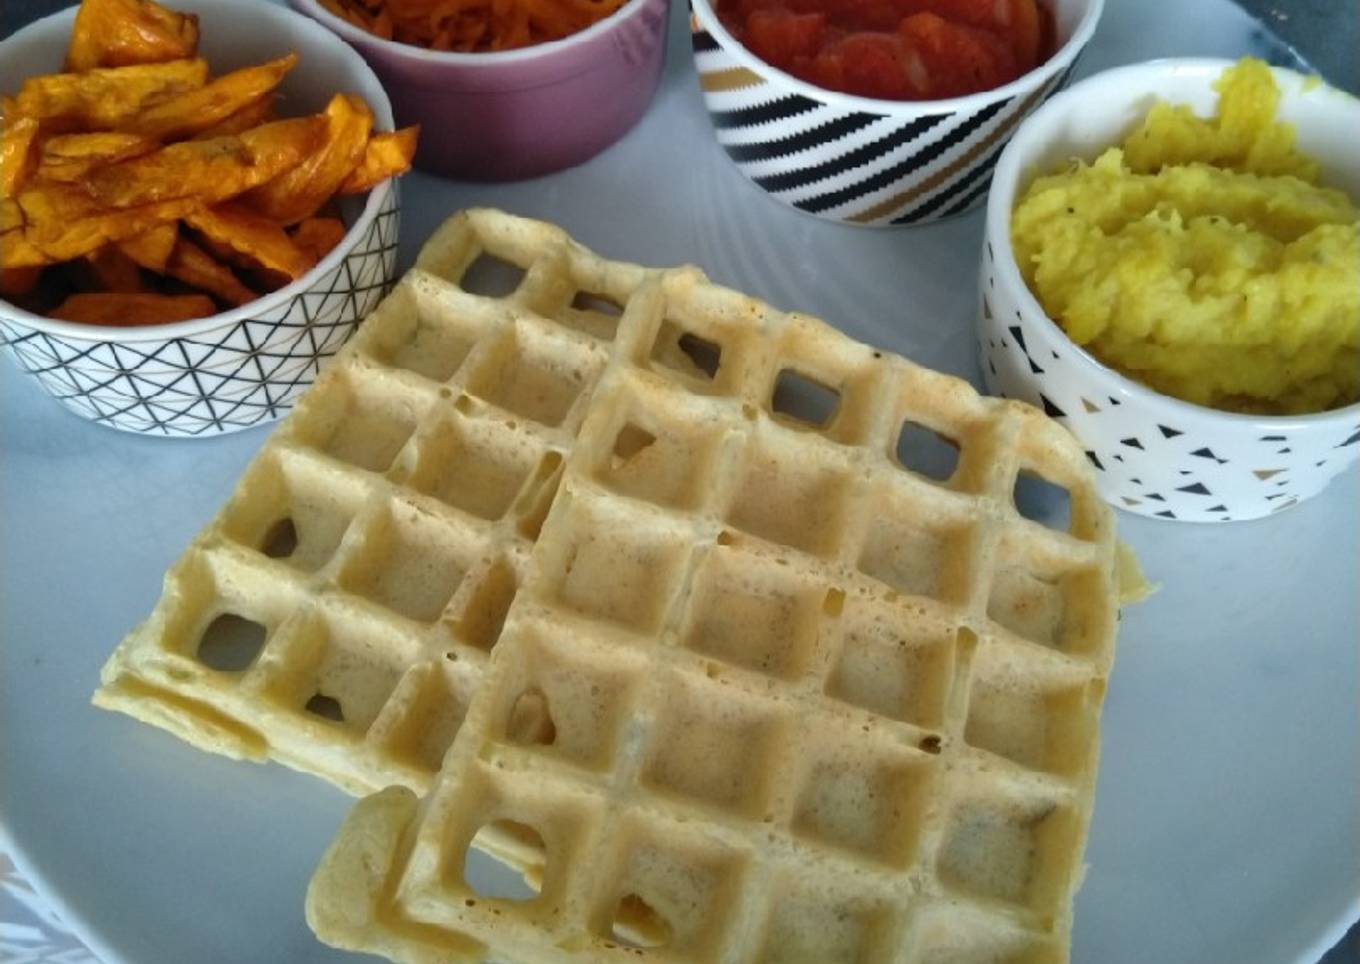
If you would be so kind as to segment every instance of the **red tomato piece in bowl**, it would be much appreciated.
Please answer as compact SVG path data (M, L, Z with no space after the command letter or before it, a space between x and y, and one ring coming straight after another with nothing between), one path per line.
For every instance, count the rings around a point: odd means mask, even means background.
M717 11L726 28L758 58L819 87L877 99L928 100L961 96L1001 87L1042 63L1053 52L1051 14L1036 0L722 0Z
M800 60L808 60L815 56L825 42L826 16L820 13L798 13L785 10L767 9L756 9L745 19L746 32L745 43L754 54L767 62L794 65Z

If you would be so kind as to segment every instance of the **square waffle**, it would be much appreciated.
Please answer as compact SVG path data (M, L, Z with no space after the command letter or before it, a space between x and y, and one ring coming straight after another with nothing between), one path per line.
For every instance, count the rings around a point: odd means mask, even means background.
M1123 586L1111 512L1097 498L1084 452L1060 426L1026 405L979 396L965 383L855 342L814 318L781 312L682 269L642 276L627 303L537 540L527 550L499 640L427 798L397 786L361 801L346 822L308 890L308 921L325 942L406 961L505 961L1052 962L1066 960L1098 757L1098 726ZM1016 479L1036 475L1070 493L1070 522L1060 531L1026 518L1016 509ZM903 467L899 443L920 426L958 447L957 465L940 481ZM480 891L464 872L470 847L510 852L526 886L512 893ZM457 219L430 241L429 271L466 263Z
M357 795L395 784L426 791L480 681L524 572L524 567L611 352L619 312L651 271L599 259L547 226L480 211L460 216L382 303L261 448L223 508L168 571L155 611L120 644L104 668L95 703L156 724L207 750L252 760L272 759L321 776ZM447 278L496 294L473 294Z

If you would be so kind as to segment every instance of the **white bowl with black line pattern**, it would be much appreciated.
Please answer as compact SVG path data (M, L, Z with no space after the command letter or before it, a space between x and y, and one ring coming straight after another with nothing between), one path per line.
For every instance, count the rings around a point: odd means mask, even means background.
M774 198L801 211L833 221L870 226L910 226L954 217L978 207L985 199L991 175L1002 149L1021 121L1066 84L1103 11L1104 0L1051 0L1058 49L1044 63L1004 86L976 94L930 101L904 101L867 98L819 88L768 64L747 50L721 23L710 0L691 0L691 37L700 87L720 145L748 179Z
M1038 173L1050 171L1071 157L1092 157L1125 135L1156 97L1187 105L1204 116L1211 114L1218 98L1212 86L1231 61L1180 58L1108 70L1081 82L1037 111L1014 136L998 164L989 201L981 270L978 339L982 373L988 392L1033 403L1061 422L1081 441L1095 470L1100 494L1115 507L1147 517L1194 522L1218 522L1260 518L1286 510L1322 490L1360 457L1360 403L1306 416L1262 416L1219 411L1163 395L1106 366L1073 342L1045 313L1018 270L1010 238L1011 215L1020 191ZM1280 115L1296 127L1299 148L1321 164L1322 180L1360 200L1360 160L1354 150L1354 132L1360 129L1360 100L1291 71L1272 68L1282 92Z
M297 281L236 309L204 318L164 325L108 327L51 320L0 300L0 347L47 392L79 416L119 430L148 435L212 437L281 418L392 284L395 273L399 216L398 186L387 180L365 195L341 200L348 232L338 246ZM301 62L281 86L281 114L295 116L321 110L335 91L361 94L373 109L377 128L392 129L391 107L380 83L360 56L315 22L276 4L241 0L178 0L176 8L200 15L202 52L215 74L297 50ZM61 69L75 11L74 7L36 22L0 43L0 91L15 91L26 77Z

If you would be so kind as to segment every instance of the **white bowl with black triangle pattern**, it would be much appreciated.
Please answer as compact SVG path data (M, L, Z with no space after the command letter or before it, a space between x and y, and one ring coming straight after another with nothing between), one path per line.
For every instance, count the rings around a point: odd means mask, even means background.
M1038 111L1018 132L999 162L989 202L981 269L978 344L984 382L991 393L1031 402L1061 422L1081 441L1095 470L1100 494L1117 508L1153 518L1200 522L1255 519L1281 512L1320 492L1360 457L1360 404L1299 416L1248 415L1215 410L1163 395L1107 367L1067 337L1030 292L1016 264L1010 237L1010 220L1019 190L1038 172L1051 170L1071 157L1090 157L1121 138L1142 117L1154 97L1186 104L1205 116L1213 111L1218 96L1212 86L1230 61L1179 59L1116 68L1083 81ZM1360 129L1360 100L1291 71L1273 68L1282 93L1280 115L1296 127L1299 148L1320 163L1323 181L1360 199L1360 157L1355 150L1355 132Z
M761 61L729 33L715 12L712 0L691 0L691 37L701 92L720 144L747 179L774 198L801 211L833 221L859 225L902 226L925 224L959 215L978 207L985 199L990 179L1002 149L1021 121L1066 84L1103 11L1103 0L1052 0L1057 50L1041 65L1002 87L971 95L931 101L898 101L861 97L819 88Z
M77 415L118 430L161 436L216 436L281 418L387 290L395 276L399 215L398 185L387 180L363 196L343 199L342 214L349 228L343 240L307 274L287 286L236 309L201 319L157 326L103 327L46 319L0 300L0 347L45 390ZM178 0L175 7L200 15L201 51L216 73L298 51L301 61L281 87L281 114L298 115L321 110L335 91L359 93L373 108L377 128L392 129L391 109L383 87L360 56L315 22L276 4L238 0ZM0 91L15 91L26 76L60 70L75 12L73 8L40 20L0 43Z

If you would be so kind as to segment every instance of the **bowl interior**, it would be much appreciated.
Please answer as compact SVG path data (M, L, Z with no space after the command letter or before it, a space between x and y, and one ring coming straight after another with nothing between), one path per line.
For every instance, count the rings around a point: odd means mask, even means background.
M254 0L174 0L175 9L200 16L200 55L207 59L213 76L297 51L300 61L279 87L278 116L298 116L321 111L336 92L360 94L372 108L377 128L393 128L391 104L378 79L359 55L314 21L278 5ZM366 195L342 199L342 213L351 230L346 240L302 278L241 308L206 318L172 324L112 329L73 324L37 317L0 300L0 312L20 323L67 337L103 341L158 341L181 335L201 333L219 328L292 297L341 259L347 245L377 212L385 186ZM29 76L61 71L76 9L70 8L36 22L0 44L0 93L14 93Z

